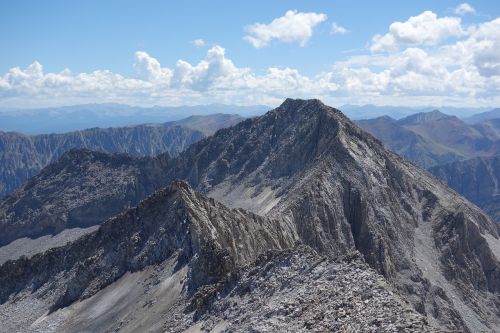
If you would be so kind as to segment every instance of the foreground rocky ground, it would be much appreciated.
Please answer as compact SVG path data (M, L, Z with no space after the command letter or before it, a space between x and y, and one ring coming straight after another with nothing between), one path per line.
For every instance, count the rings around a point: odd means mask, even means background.
M318 255L315 251L305 246L301 246L293 250L268 253L259 257L256 264L244 269L237 280L216 287L211 286L202 290L195 295L188 309L195 309L194 313L183 313L180 306L177 312L163 327L169 332L181 332L191 325L190 331L257 332L425 332L430 330L424 317L413 310L409 304L393 293L382 277L366 265L358 253L353 253L337 261ZM198 319L194 326L192 318Z
M41 318L28 328L27 332L116 332L159 331L177 333L212 332L432 332L424 317L413 310L410 304L399 297L383 278L365 264L359 254L355 252L335 261L322 256L307 246L300 246L291 250L269 252L260 256L255 263L228 277L226 281L206 286L190 296L185 268L172 272L172 260L139 273L125 276L116 282L119 288L104 290L90 298ZM113 324L109 318L116 318Z

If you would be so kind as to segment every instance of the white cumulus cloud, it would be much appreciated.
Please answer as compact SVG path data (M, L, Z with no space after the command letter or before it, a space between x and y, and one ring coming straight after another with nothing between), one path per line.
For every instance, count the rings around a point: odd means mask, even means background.
M371 103L381 100L391 104L407 104L422 105L426 104L441 105L495 105L500 103L500 55L497 51L500 47L500 18L479 24L471 28L468 34L460 39L438 48L412 47L382 55L362 56L353 57L345 61L336 63L328 77L329 81L337 83L340 88L340 92L351 97L358 96L360 101Z
M437 43L450 37L457 37L462 36L466 33L462 28L461 23L461 19L457 17L444 17L438 18L436 14L430 11L425 11L419 15L410 17L406 22L395 22L390 25L389 32L384 35L377 35L373 37L370 49L373 52L394 51L403 45L432 45Z
M464 67L469 67L478 71L480 75L485 77L500 76L500 51L500 17L494 20L480 24L473 29L467 39L459 41L454 44L446 46L444 49L447 53L449 61Z
M168 83L172 76L172 71L167 68L162 68L158 60L154 58L149 56L150 55L143 51L139 51L135 53L135 62L134 67L139 77L139 78L150 81L160 82L164 82Z
M208 50L206 58L194 65L182 60L177 61L173 74L171 83L173 87L190 89L200 91L205 91L215 86L228 83L237 85L239 80L243 80L250 71L249 69L236 67L233 62L225 57L225 49L219 46L215 46Z
M258 74L250 68L236 65L222 46L214 46L208 49L206 55L197 62L191 63L181 59L169 66L143 51L136 52L134 67L137 75L129 78L107 70L99 70L88 73L74 73L67 69L58 72L46 73L41 63L35 62L25 68L15 67L0 76L0 106L24 106L29 103L33 106L98 102L114 102L144 105L167 105L220 103L243 104L277 104L286 97L320 98L335 106L343 103L409 105L499 106L500 100L500 18L467 27L467 34L462 34L435 47L428 47L428 43L419 38L418 42L399 43L397 48L388 53L372 53L350 56L346 59L335 63L325 71L312 75L305 75L296 68L273 66ZM405 40L415 41L412 36Z
M261 48L267 46L273 39L288 43L298 42L303 47L311 37L313 33L313 29L319 24L323 22L327 19L327 15L322 13L306 12L308 13L298 12L295 10L289 10L281 17L274 19L270 24L256 23L246 27L245 30L247 34L244 39L256 48Z

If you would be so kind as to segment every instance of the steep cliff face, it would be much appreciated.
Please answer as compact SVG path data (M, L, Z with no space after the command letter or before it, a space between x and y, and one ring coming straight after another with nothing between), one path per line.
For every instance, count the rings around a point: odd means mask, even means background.
M12 132L8 133L0 132L0 197L10 193L20 186L25 181L51 162L56 160L67 151L73 148L83 148L106 152L121 152L136 156L153 156L165 152L177 154L188 146L204 137L202 133L198 131L178 126L135 126L120 128L98 129L98 128L63 134L57 134L30 136Z
M153 156L166 152L174 157L193 143L213 133L221 128L231 126L241 121L243 118L237 115L225 114L215 114L208 116L194 116L178 121L155 125L144 125L110 128L97 128L60 134L53 134L29 136L20 133L10 132L0 132L0 197L10 193L17 188L25 181L51 162L56 160L67 151L73 148L83 148L105 152L120 152L129 154L133 156Z
M500 327L500 253L499 226L473 205L426 172L387 150L382 143L355 125L339 111L314 100L288 100L279 107L258 118L250 119L198 142L160 168L162 181L167 183L176 179L184 179L196 190L223 203L218 205L213 199L191 199L194 194L166 201L164 211L148 208L143 211L156 212L150 221L161 221L178 211L180 218L172 218L171 231L165 234L158 225L151 222L160 233L151 243L140 236L138 248L97 246L99 254L85 252L80 258L79 240L65 248L65 252L74 253L75 259L64 259L69 263L86 262L85 257L97 258L97 263L79 264L77 287L64 288L64 301L49 304L69 305L74 300L91 296L127 272L148 267L158 260L169 260L177 247L181 249L177 262L190 261L186 290L194 292L192 306L183 310L193 314L195 320L202 317L204 305L221 304L216 301L230 281L223 279L254 261L264 250L290 248L297 242L305 244L320 255L332 260L342 258L347 254L359 252L363 261L383 276L400 296L408 300L414 309L424 315L432 326L444 329L463 331L498 331ZM34 257L0 265L0 276L11 291L3 296L8 311L14 311L24 303L13 298L13 292L29 294L29 286L36 285L30 272L39 272L33 265L56 249ZM190 221L208 219L210 223L190 223L198 232L194 237L192 229L187 237L194 246L181 246L179 237L188 233L183 225L183 212L189 212ZM131 213L127 213L111 220L124 227L119 231L149 228L140 225L135 229L122 219ZM108 221L96 234L103 239L114 233ZM100 258L114 258L118 250L117 259L124 267L107 273L115 264ZM47 271L45 282L65 269L58 264L54 271ZM156 254L157 249L167 249L161 257ZM127 244L135 238L126 233ZM162 190L141 204L152 201ZM140 262L146 264L137 264L137 253L141 253ZM229 210L221 204L239 209ZM109 236L114 241L122 236ZM36 267L53 267L49 264Z
M493 218L497 221L500 221L500 191L499 187L500 179L500 156L484 157L455 162L430 168L429 171L438 178L489 214Z

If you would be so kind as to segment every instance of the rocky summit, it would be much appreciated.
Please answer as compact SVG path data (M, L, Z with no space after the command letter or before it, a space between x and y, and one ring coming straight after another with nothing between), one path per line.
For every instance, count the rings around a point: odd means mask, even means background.
M494 332L500 331L500 227L478 208L423 170L387 150L382 143L355 125L339 111L316 100L286 100L281 106L260 117L248 119L198 142L174 158L154 162L154 193L132 208L109 219L96 229L63 245L26 257L10 260L0 266L0 312L3 331L57 332L165 331L170 332L261 332L276 331L414 332L429 331ZM90 181L82 177L75 193L98 193L103 185L84 186ZM4 212L34 196L26 190L15 202L2 201ZM41 194L55 183L33 178L33 186L38 186ZM75 176L61 173L61 183ZM41 221L33 218L31 228ZM94 164L90 163L83 169L90 170ZM120 169L120 162L109 170ZM134 187L144 180L136 178ZM24 221L16 226L22 231Z

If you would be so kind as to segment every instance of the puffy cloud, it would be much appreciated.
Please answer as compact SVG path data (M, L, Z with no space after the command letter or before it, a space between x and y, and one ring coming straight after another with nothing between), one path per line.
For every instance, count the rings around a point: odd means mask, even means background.
M440 47L427 49L416 47L412 47L385 55L354 57L344 62L340 62L335 65L331 77L352 98L357 95L366 100L366 96L372 96L371 103L378 98L395 101L399 97L407 99L405 104L413 102L424 104L431 100L433 105L440 104L471 105L484 103L492 105L500 103L498 95L500 91L500 55L496 51L500 46L500 18L472 27L465 38Z
M130 78L105 70L76 74L66 69L57 73L45 73L42 65L37 61L25 68L14 67L0 77L0 106L21 106L28 101L35 105L41 105L98 102L119 102L144 105L159 104L166 105L220 103L249 104L277 104L284 98L290 96L309 98L314 96L334 105L345 103L367 103L401 105L500 106L500 55L497 51L500 47L500 18L468 27L467 34L438 47L426 47L425 43L388 53L379 53L350 56L345 60L334 63L331 68L316 75L304 75L298 69L285 67L271 67L259 75L249 68L237 66L228 56L224 48L215 46L208 49L205 57L195 64L180 59L171 67L162 66L158 60L142 51L136 52L134 67L137 73L136 78Z
M461 26L461 19L457 17L446 17L438 18L436 14L430 11L425 11L419 15L410 17L406 22L395 22L390 25L389 32L384 35L376 35L372 40L372 44L370 48L371 52L395 51L402 45L433 45L447 38L463 36L465 33Z
M192 43L195 47L200 48L205 46L206 45L204 40L202 39L195 39Z
M467 3L462 3L455 8L454 12L458 15L473 14L476 12L474 8L470 5Z
M348 32L349 31L345 28L339 25L335 22L332 22L331 27L330 33L333 34L344 34Z
M446 48L450 57L456 62L460 62L464 66L471 66L475 67L481 76L489 77L500 75L500 54L498 51L500 48L500 18L481 24L473 29L468 38L464 41L460 41L453 45Z
M159 62L154 58L149 56L146 52L142 51L135 52L135 62L134 67L140 79L151 81L168 83L172 76L172 71L167 68L162 68Z
M310 12L305 13L289 10L281 17L274 19L270 24L257 23L246 27L245 30L248 34L243 38L256 48L261 48L266 46L274 39L288 43L298 42L301 46L305 46L306 42L312 37L314 27L323 22L327 19L327 14Z
M219 46L215 46L208 50L206 58L194 66L187 62L182 60L177 61L173 74L172 81L172 85L177 88L185 88L194 90L205 91L211 87L223 84L238 84L238 81L243 79L251 70L243 68L237 68L232 61L225 57L225 49Z
M121 94L126 94L132 92L135 94L145 93L150 84L141 80L131 79L127 79L120 75L106 70L100 70L89 73L82 73L74 75L67 69L57 73L44 73L42 65L35 61L25 69L17 67L13 68L1 78L3 82L0 86L0 95L4 101L9 99L13 99L18 102L25 99L36 100L50 100L71 98L76 97L84 99L88 98L103 101Z

